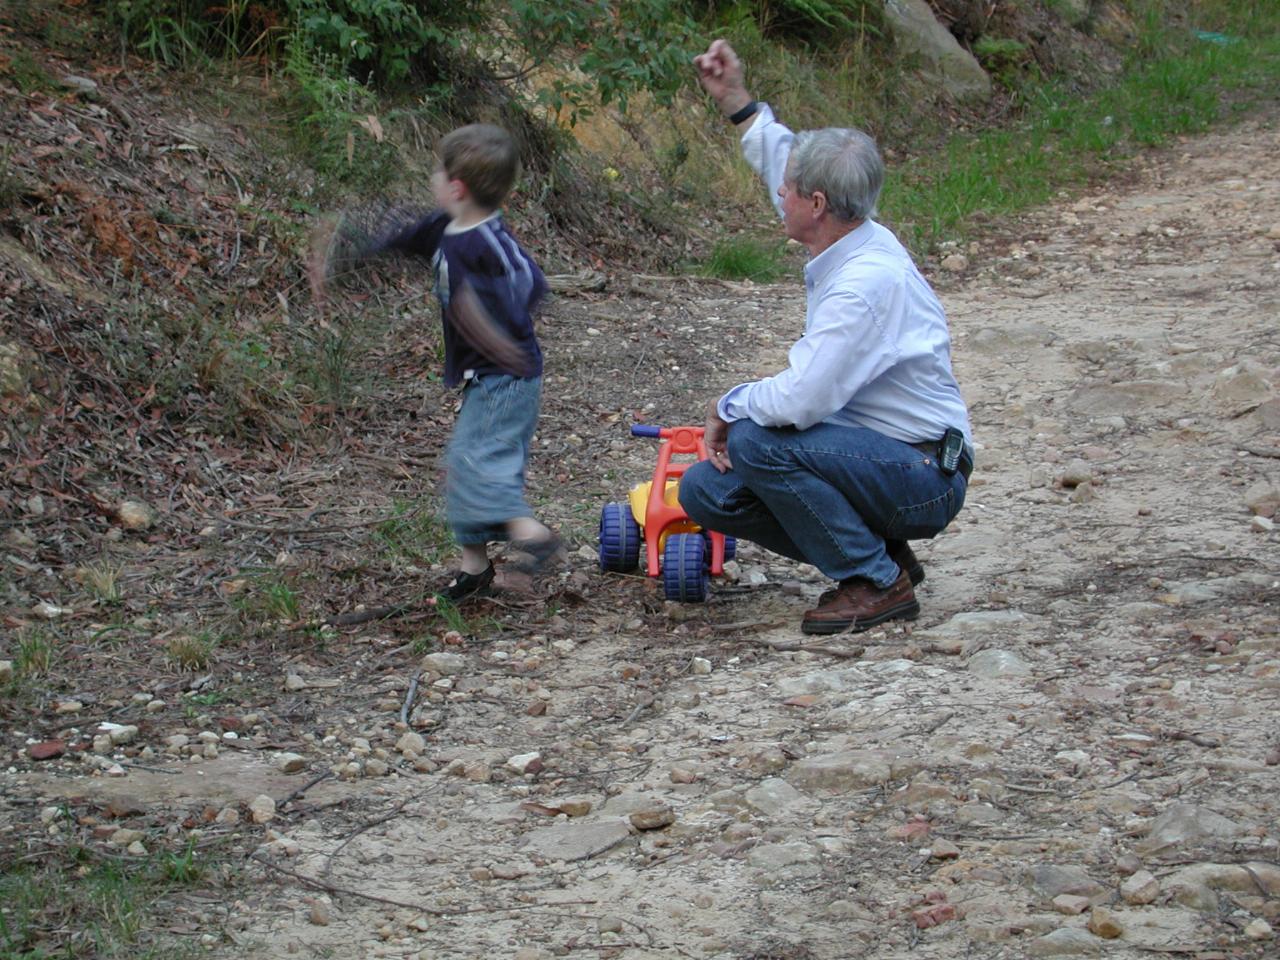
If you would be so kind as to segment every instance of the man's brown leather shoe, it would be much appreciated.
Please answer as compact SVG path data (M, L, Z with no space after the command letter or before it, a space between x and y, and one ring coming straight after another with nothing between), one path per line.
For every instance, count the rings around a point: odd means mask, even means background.
M901 568L899 577L889 588L881 590L868 580L852 579L843 583L835 589L833 597L805 614L801 626L802 632L809 634L832 634L847 631L858 632L891 619L916 619L921 609L915 598L909 575Z
M886 541L886 550L888 555L899 567L900 571L906 572L913 587L923 582L925 578L925 571L923 565L905 541ZM819 606L826 604L834 598L839 587L827 589L819 596L818 601Z

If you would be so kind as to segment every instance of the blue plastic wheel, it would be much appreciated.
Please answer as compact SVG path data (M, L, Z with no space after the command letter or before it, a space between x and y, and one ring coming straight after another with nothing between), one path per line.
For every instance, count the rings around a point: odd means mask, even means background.
M612 502L602 508L599 531L599 561L602 571L631 572L638 568L642 538L640 528L632 514L630 505L626 503Z
M724 560L726 562L733 560L736 554L736 538L726 534L724 538L725 543ZM709 533L705 532L703 534L705 542L705 553L709 563L710 562L711 550L711 543Z
M685 602L702 602L707 598L709 576L706 569L705 542L702 535L698 533L668 535L665 543L662 572L665 596L669 600Z

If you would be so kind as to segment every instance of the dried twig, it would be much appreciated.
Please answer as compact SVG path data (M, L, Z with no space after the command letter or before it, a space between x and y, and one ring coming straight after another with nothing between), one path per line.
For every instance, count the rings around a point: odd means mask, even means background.
M1171 740L1191 742L1196 745L1210 749L1215 749L1221 746L1220 740L1204 735L1192 732L1180 731L1175 731L1166 732L1166 737Z
M624 727L631 723L643 710L650 706L655 702L655 698L653 694L649 694L639 702L621 724Z
M373 902L410 909L420 913L441 917L458 916L472 914L546 909L546 904L511 904L449 908L433 907L379 896L348 888L341 887L315 877L308 876L281 866L254 852L249 859L277 872L293 878L311 887L341 896L349 896ZM558 901L555 906L586 905L597 905L597 900L577 900L573 901Z
M305 794L310 788L333 775L333 770L329 768L315 775L312 779L302 786L293 791L277 803L277 808L281 808Z
M1271 458L1280 459L1280 448L1272 447L1265 447L1248 444L1238 445L1240 449L1257 457Z
M399 715L401 723L408 725L408 718L416 696L421 677L421 672L412 678Z
M1032 794L1060 797L1066 796L1057 790L1036 787L1007 782L1003 786L1014 791Z
M324 620L324 624L332 626L351 626L374 620L380 620L406 613L418 608L411 604L397 604L368 608L363 610L334 615Z
M945 711L932 721L923 726L917 733L917 735L930 735L952 719L956 714L952 711Z
M798 642L787 642L773 641L758 637L743 636L740 640L765 646L781 652L796 652L819 653L840 658L848 658L852 659L861 658L865 652L865 645L855 645L849 648L839 648L818 644L802 644Z

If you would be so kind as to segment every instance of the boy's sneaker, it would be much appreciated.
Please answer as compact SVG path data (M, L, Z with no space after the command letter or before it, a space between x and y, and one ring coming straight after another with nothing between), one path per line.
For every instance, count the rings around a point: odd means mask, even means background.
M477 574L466 573L459 571L454 575L454 579L444 588L437 595L454 603L460 602L471 597L486 595L491 592L491 587L495 574L495 567L490 563L485 570Z
M510 550L521 555L518 559L514 560L511 565L516 569L531 576L535 576L544 570L562 549L563 545L561 538L553 533L547 538L536 540L512 541Z

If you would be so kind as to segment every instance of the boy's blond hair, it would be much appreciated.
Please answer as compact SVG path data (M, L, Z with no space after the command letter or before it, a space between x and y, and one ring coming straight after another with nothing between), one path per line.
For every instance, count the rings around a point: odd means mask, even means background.
M472 124L454 130L441 140L439 149L441 163L447 176L462 182L477 205L495 210L503 201L513 186L520 172L520 163L517 148L510 135L502 128L488 124Z

